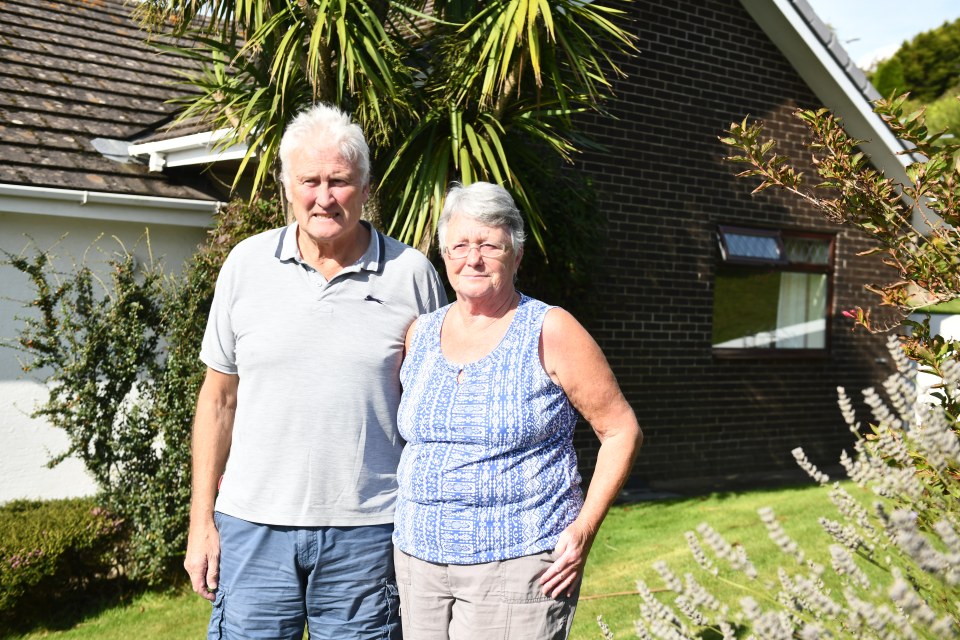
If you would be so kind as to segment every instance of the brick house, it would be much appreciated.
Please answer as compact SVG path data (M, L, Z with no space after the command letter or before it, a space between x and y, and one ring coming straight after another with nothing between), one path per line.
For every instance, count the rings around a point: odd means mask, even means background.
M763 120L782 152L801 160L805 127L791 115L796 108L830 107L888 176L904 177L897 142L870 109L869 101L879 97L804 0L706 0L696 3L673 0L643 0L631 8L642 52L624 65L629 77L617 84L616 121L592 121L590 131L610 151L586 156L580 166L594 177L609 224L607 244L595 288L603 316L592 326L645 430L646 441L634 472L635 479L657 487L725 487L772 474L799 477L790 451L800 444L817 465L836 466L841 449L852 442L836 404L836 386L844 386L853 398L891 373L883 336L854 332L841 310L875 305L862 285L890 276L876 260L856 256L869 245L858 231L832 224L794 197L771 190L750 196L757 182L732 178L740 166L722 161L727 151L717 140L730 123L747 117ZM758 253L750 256L730 247L721 252L721 242L755 241ZM803 322L771 309L791 299ZM807 328L775 340L771 334L790 332L784 325ZM818 291L800 295L800 287Z
M841 115L877 165L892 175L903 175L896 143L869 109L872 89L803 0L635 0L629 8L642 53L622 63L629 77L618 81L612 119L584 121L589 134L608 150L584 154L575 168L592 177L606 221L606 244L596 268L591 329L607 355L646 432L646 441L635 471L635 486L720 488L776 473L795 478L791 449L801 444L817 464L832 465L850 440L835 404L838 384L854 394L889 374L883 337L851 332L840 310L874 302L862 284L882 278L878 262L856 256L868 244L850 229L832 225L799 201L770 190L751 197L752 183L735 179L718 138L729 124L748 115L764 120L785 151L798 158L804 129L791 115L795 108L826 105ZM61 0L37 8L28 0L4 0L0 20L0 249L19 252L25 232L49 243L70 230L75 256L100 232L136 239L146 224L171 265L189 255L224 194L203 167L228 172L235 155L212 152L210 132L163 132L171 118L172 68L184 62L148 50L121 0ZM24 434L43 430L23 415L43 388L25 387L10 351L0 353L0 469L19 459L17 474L42 465L44 447L56 451L56 433L26 442ZM76 469L31 494L43 497L76 493ZM0 330L6 339L15 334L17 305L0 302ZM593 435L583 432L580 458L586 475L593 469ZM1 295L15 299L25 290L3 272ZM0 495L0 501L27 494L27 489Z

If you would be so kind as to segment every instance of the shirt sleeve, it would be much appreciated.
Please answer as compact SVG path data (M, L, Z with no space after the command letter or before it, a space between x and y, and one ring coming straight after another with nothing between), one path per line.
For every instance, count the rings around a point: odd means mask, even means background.
M236 337L231 318L232 296L232 284L236 261L232 253L225 262L218 276L213 299L201 347L200 358L207 366L222 373L237 374L236 357Z
M432 264L427 261L427 267L418 290L422 293L418 296L419 310L420 315L431 312L447 304L447 298L445 290L438 274Z

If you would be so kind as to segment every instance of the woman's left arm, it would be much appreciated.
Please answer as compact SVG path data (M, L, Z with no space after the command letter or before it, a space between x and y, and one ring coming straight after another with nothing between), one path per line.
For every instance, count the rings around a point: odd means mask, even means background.
M643 437L634 412L627 402L603 353L592 337L574 317L563 309L550 310L545 317L541 337L541 357L545 370L564 390L571 403L591 426L601 442L594 473L581 511L576 520L561 533L556 547L557 559L540 579L544 594L554 598L562 594L571 595L582 576L588 553L603 520L627 478Z

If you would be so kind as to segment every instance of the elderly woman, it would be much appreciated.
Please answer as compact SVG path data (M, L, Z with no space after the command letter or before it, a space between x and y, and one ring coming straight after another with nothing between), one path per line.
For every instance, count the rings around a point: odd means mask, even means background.
M523 253L523 221L510 195L500 186L482 182L450 189L438 226L438 238L456 302L421 317L409 328L401 380L404 389L397 424L407 444L402 454L393 544L405 639L564 638L569 634L586 558L601 523L630 470L643 435L598 345L568 312L520 294L513 285ZM601 441L595 473L584 500L572 440L579 413L588 421Z

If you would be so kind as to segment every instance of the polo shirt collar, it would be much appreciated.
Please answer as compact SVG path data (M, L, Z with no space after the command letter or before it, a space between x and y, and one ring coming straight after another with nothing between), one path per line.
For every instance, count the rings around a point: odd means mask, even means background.
M383 236L368 222L361 219L360 224L366 227L370 232L370 239L367 249L354 265L345 268L344 271L363 270L379 272L384 258L384 243ZM298 223L295 221L282 230L276 255L281 262L289 261L303 263L297 242Z

